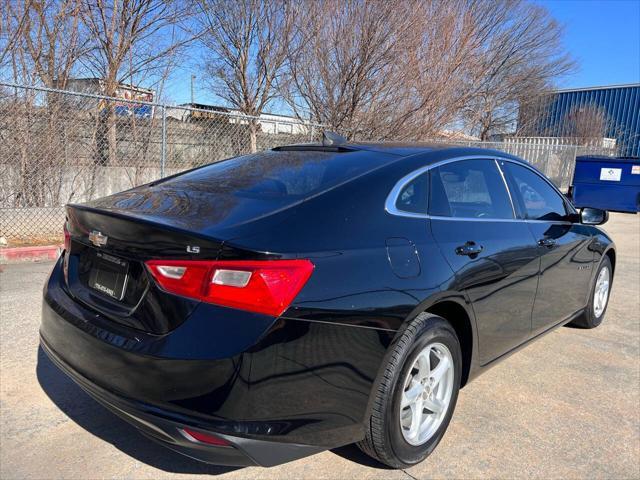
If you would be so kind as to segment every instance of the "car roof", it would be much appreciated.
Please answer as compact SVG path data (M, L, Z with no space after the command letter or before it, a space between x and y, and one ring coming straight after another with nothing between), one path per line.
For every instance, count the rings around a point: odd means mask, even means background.
M311 143L280 146L273 149L280 151L292 150L301 151L322 151L347 153L348 152L363 151L398 156L398 160L409 157L419 157L421 165L427 165L451 158L469 156L493 156L510 159L517 162L530 165L526 160L500 150L459 145L447 143L396 142L347 142L332 146L327 146L320 143Z
M440 143L401 142L355 142L346 144L345 147L360 150L388 153L402 156L406 156L430 152L437 150L444 150L457 147L455 145Z
M272 150L282 151L291 150L302 151L306 150L311 151L327 151L331 152L366 151L384 153L401 156L406 156L454 147L454 145L445 144L410 142L347 142L334 145L324 145L321 143L311 143L293 144L276 147Z

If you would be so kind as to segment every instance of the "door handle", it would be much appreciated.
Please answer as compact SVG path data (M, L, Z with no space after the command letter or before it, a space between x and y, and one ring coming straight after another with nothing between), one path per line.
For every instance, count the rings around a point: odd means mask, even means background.
M470 256L468 257L474 258L483 251L483 246L479 245L472 241L468 241L462 246L458 246L455 250L456 254L459 255Z
M556 245L556 240L552 238L543 238L539 240L538 241L538 245L544 247L550 248Z

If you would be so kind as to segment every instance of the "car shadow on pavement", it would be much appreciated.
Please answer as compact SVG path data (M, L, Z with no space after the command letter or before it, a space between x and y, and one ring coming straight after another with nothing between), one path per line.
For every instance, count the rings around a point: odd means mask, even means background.
M242 467L216 466L196 461L156 444L139 433L136 428L130 425L94 400L54 365L41 348L39 348L36 371L38 381L44 391L57 407L76 423L89 432L105 441L110 443L127 455L143 463L167 472L178 473L218 475L235 470Z
M354 444L344 446L330 450L333 453L348 460L361 465L380 470L392 470L392 468L379 462L365 454Z

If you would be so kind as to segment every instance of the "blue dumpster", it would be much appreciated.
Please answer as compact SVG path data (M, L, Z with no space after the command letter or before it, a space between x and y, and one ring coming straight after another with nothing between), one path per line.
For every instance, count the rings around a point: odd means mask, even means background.
M640 211L640 158L592 156L577 156L571 191L571 195L574 205L579 208L586 207L593 207L605 210L634 213Z

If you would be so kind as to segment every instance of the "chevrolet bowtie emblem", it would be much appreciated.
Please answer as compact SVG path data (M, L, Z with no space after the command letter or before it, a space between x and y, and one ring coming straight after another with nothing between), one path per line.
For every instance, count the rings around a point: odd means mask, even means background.
M99 231L94 231L89 232L89 241L94 245L98 247L101 247L107 244L108 236L104 235Z

